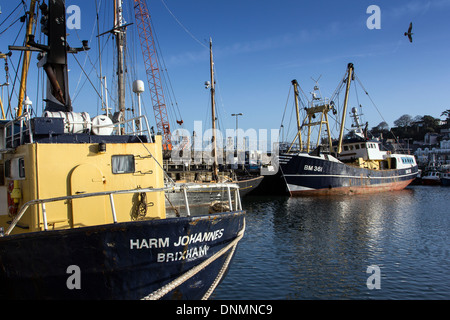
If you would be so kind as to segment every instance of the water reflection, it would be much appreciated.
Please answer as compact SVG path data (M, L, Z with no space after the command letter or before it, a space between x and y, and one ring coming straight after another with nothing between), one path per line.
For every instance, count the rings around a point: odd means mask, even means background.
M243 205L247 213L247 228L227 277L217 290L214 299L355 299L376 298L386 299L435 298L450 298L449 230L450 220L445 202L448 197L449 188L426 189L420 186L396 192L356 196L315 198L253 197L244 200ZM365 284L369 275L365 272L370 265L378 265L381 270L381 290L369 290Z

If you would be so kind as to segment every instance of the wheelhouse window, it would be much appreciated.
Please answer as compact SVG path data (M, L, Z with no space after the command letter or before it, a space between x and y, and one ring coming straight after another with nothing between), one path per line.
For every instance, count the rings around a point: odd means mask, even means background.
M18 165L19 177L21 178L25 178L25 163L23 158L19 158L18 161Z
M130 173L134 173L135 171L135 165L134 156L132 155L114 155L113 154L111 163L112 165L112 173L117 174Z
M4 170L4 176L7 178L11 178L11 159L10 161L9 159L5 161Z
M5 178L4 173L5 175L4 168L4 164L2 163L0 163L0 186L6 185L5 184Z
M19 179L24 179L25 177L25 163L24 158L12 158L14 159L9 159L5 161L4 166L4 177L7 178L16 180Z

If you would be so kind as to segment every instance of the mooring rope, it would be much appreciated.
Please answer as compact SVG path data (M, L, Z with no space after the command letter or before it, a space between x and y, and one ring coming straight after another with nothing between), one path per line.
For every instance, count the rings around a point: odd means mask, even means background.
M245 219L244 222L244 226L239 232L236 238L232 241L225 247L197 266L191 269L179 277L168 284L156 290L150 294L140 300L157 300L161 298L165 295L179 286L194 276L232 248L232 250L216 278L211 286L205 294L202 299L203 300L208 299L220 281L224 274L227 269L229 263L238 243L242 238L244 234L245 228Z

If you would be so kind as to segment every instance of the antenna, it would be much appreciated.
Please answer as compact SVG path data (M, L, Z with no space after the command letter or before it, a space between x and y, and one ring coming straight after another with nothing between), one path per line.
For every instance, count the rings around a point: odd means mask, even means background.
M322 76L321 74L315 81L315 79L311 77L311 78L315 83L315 85L312 92L310 92L312 96L312 104L314 100L319 100L322 98L318 97L315 91L319 91L319 95L321 96L320 88L319 87L318 82Z

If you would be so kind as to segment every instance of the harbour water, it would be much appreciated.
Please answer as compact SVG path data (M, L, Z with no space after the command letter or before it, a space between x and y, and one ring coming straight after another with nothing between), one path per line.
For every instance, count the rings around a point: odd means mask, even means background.
M243 207L247 211L246 224L246 233L239 245L227 276L211 298L218 300L261 299L265 300L288 299L450 299L450 187L411 186L402 191L371 195L312 198L269 197L249 196L243 199Z

